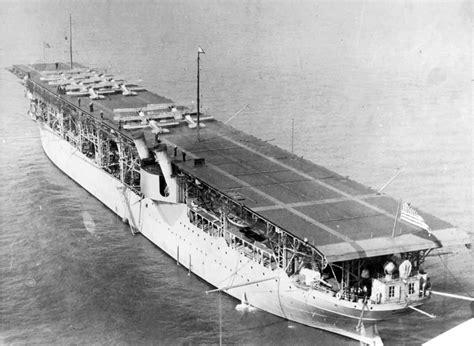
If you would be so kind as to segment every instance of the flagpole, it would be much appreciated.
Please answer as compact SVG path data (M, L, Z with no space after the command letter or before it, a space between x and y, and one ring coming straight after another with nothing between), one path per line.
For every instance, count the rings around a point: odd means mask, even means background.
M395 236L395 232L398 219L398 215L399 215L400 208L402 201L400 200L397 206L397 210L395 219L392 232L392 238L396 237Z

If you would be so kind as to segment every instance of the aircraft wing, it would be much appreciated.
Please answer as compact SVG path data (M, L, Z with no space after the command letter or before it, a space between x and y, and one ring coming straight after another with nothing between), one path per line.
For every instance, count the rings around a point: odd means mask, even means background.
M66 92L66 95L74 97L85 96L89 96L89 91L85 90L87 91L70 91Z

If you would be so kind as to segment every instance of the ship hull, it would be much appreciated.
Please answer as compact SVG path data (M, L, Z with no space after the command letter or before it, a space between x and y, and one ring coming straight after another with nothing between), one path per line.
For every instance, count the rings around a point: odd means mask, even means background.
M40 123L41 142L45 153L56 166L120 217L128 222L134 231L138 231L183 266L215 287L231 287L247 283L258 282L254 284L229 289L225 292L238 299L244 297L250 305L289 320L342 335L370 344L382 344L376 330L375 321L394 315L392 310L382 311L367 311L363 317L365 326L364 333L356 329L360 318L354 309L336 303L325 295L298 289L283 270L270 268L249 258L229 246L224 239L204 232L189 221L186 204L177 204L158 202L142 197L127 187L119 180L107 173L65 140L56 135L52 130Z

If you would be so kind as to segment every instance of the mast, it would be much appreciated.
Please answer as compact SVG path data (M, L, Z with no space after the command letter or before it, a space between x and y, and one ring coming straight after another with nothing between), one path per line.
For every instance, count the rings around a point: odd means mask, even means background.
M292 118L292 128L291 143L291 153L294 153L294 118Z
M70 51L70 65L71 69L73 69L73 65L72 48L72 16L70 13L70 36L69 34L70 39L69 41L70 45L69 49Z
M204 50L200 47L198 47L197 62L197 140L200 141L200 114L200 54L205 54Z

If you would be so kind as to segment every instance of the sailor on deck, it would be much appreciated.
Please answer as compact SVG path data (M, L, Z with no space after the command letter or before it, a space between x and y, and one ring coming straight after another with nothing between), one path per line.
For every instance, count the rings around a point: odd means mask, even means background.
M430 289L431 287L430 278L429 280L428 274L423 270L425 269L420 268L419 271L418 275L417 275L420 280L420 293L423 297L424 296L426 295L426 291Z

